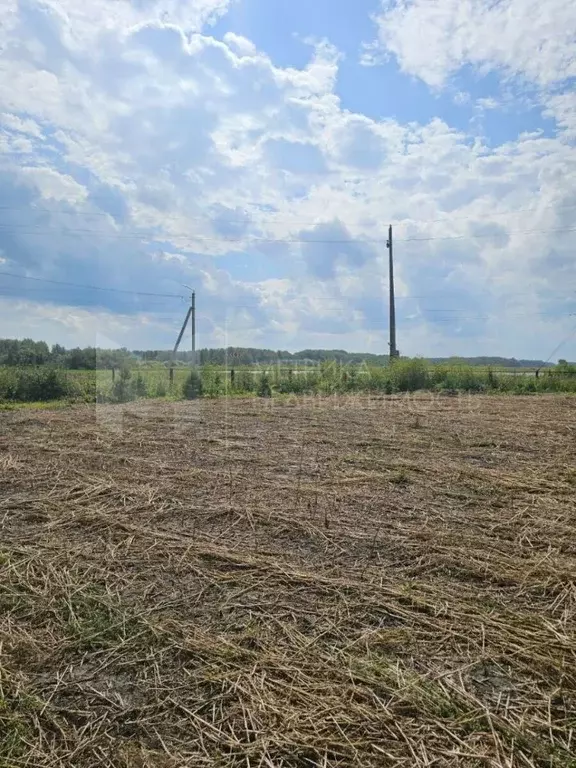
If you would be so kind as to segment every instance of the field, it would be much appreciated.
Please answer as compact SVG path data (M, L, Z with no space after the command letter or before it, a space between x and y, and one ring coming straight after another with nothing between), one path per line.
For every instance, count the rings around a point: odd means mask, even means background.
M376 396L211 400L130 403L1 413L0 455L0 767L201 767L242 768L427 766L569 768L576 766L576 504L576 399L566 396Z

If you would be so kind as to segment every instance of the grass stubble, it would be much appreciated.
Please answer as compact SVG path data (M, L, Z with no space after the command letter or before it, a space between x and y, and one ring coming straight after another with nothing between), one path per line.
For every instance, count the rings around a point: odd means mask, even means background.
M302 768L310 766L477 766L576 767L576 588L574 398L563 396L502 398L478 396L464 402L461 398L368 398L262 403L252 400L129 404L0 414L0 766L155 768L190 766Z

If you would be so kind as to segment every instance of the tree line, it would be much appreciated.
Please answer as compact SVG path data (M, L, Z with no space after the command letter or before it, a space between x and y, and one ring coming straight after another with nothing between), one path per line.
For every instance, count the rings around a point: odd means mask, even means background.
M106 350L93 347L67 349L61 345L57 344L50 346L45 342L26 338L21 340L5 339L0 339L0 365L12 367L21 366L41 366L46 365L73 370L94 370L98 368L120 368L126 365L133 357L127 349Z
M73 370L78 369L90 370L120 368L142 363L168 365L172 358L171 350L153 350L103 349L92 347L67 349L59 344L49 345L45 342L26 338L21 340L9 339L0 339L0 366L39 366L46 365ZM234 367L262 364L269 365L316 365L329 361L352 365L364 363L376 366L387 365L389 356L370 353L353 353L337 349L306 349L296 352L281 350L235 347L213 349L207 348L200 349L197 354L197 362L201 365L212 365ZM426 362L510 368L546 367L545 361L485 356L460 358L430 358ZM191 363L191 351L180 351L175 360L181 364Z

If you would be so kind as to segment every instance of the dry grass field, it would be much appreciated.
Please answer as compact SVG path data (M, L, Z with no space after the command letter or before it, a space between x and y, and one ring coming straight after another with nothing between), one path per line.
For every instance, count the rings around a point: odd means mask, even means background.
M155 767L292 768L351 766L477 766L575 768L576 759L576 398L557 396L270 401L247 400L156 403L0 413L0 767L133 768Z

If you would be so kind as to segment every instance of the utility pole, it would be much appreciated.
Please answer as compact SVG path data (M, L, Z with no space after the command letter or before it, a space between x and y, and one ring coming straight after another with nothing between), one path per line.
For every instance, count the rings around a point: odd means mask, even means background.
M172 359L171 363L173 364L175 360L176 354L181 341L185 330L189 320L192 314L192 307L188 308L188 309L181 329L174 347L172 354Z
M390 351L390 364L399 356L396 344L396 325L395 304L393 250L393 238L392 227L390 224L389 231L388 240L386 244L389 252L389 327L390 339L389 343Z
M191 362L191 367L195 369L196 363L196 310L195 291L192 291L191 298L191 349L192 353Z
M172 364L174 364L177 352L187 326L189 319L191 322L191 363L192 367L195 367L196 361L196 302L195 291L188 286L186 286L191 292L191 302L187 312L175 345L172 354Z

